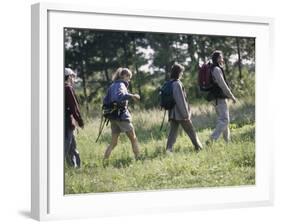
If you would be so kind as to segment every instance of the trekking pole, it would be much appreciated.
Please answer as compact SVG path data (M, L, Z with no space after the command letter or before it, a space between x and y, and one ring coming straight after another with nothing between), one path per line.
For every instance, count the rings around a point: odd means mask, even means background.
M165 110L163 119L161 124L160 131L162 130L165 118L166 114L166 110Z
M165 132L166 132L168 128L169 122L167 122Z
M97 142L102 133L102 131L106 122L106 120L103 121L103 122L100 130L97 138L95 142Z
M101 120L99 128L99 133L97 138L95 142L97 142L102 132L105 122L106 124L106 119L105 121L102 113L101 116Z
M99 131L100 132L102 126L103 118L103 112L101 112L101 116L100 120Z

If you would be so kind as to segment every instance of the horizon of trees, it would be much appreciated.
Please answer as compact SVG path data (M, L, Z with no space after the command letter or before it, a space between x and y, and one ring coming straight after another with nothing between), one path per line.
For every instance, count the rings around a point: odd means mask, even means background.
M250 87L254 93L255 55L255 38L241 37L219 36L185 34L163 33L95 30L83 29L65 28L64 32L65 56L65 66L74 69L77 73L81 81L78 91L79 97L86 109L87 114L94 103L100 105L106 89L111 82L111 76L118 67L128 67L133 73L133 78L129 87L129 91L139 93L142 99L141 106L145 108L150 108L154 106L157 99L157 89L163 82L169 78L169 72L172 65L176 62L182 64L185 68L185 74L182 81L188 88L189 97L192 101L201 96L197 88L197 75L199 66L203 63L210 59L211 53L215 50L220 50L223 52L225 61L225 71L229 80L241 95ZM248 86L244 86L246 82Z

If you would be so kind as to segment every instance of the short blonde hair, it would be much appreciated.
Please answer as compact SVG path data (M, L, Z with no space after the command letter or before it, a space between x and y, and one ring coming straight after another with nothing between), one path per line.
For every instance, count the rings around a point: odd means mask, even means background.
M117 80L122 79L126 76L130 76L128 77L132 78L132 72L127 68L125 68L119 67L113 75L112 77L112 81L116 81Z

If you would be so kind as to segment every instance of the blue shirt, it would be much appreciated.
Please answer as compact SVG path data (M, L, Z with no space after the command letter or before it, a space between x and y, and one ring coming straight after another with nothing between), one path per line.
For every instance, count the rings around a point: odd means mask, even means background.
M107 94L105 98L104 99L104 104L113 102L122 103L123 106L124 104L124 110L123 108L121 115L120 113L120 117L112 118L115 120L127 121L131 121L131 115L128 109L128 101L132 96L132 94L128 93L128 89L127 88L128 84L129 83L123 80L117 80L112 83L107 92Z

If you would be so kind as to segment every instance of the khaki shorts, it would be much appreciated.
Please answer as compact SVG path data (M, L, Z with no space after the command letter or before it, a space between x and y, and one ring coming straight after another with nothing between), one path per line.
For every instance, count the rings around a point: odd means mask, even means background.
M122 121L110 120L111 124L111 129L113 134L118 134L122 132L129 132L133 130L134 130L134 128L131 122L127 121Z

